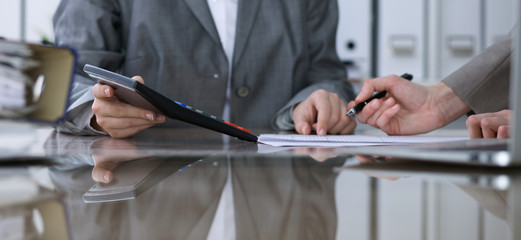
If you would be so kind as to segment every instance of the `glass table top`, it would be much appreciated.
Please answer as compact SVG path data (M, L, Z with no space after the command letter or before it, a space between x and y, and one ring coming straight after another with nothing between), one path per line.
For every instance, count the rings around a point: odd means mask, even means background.
M200 129L168 130L151 129L128 139L114 139L107 137L79 137L47 131L27 152L26 157L48 159L33 165L21 164L1 165L0 180L15 176L24 176L39 184L40 192L55 193L64 212L68 235L74 239L508 239L515 233L513 225L519 214L519 171L515 168L498 168L436 163L366 155L351 155L337 148L275 148L241 141ZM0 202L0 228L5 229L5 212L14 206ZM41 225L33 218L24 218L27 225ZM34 227L37 236L43 233L38 227Z

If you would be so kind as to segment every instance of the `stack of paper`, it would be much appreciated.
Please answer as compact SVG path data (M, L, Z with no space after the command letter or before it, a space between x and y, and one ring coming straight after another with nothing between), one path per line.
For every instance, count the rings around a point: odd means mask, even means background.
M43 77L31 77L28 72L38 66L38 62L32 58L32 52L27 45L20 44L4 41L0 41L0 116L7 117L13 117L22 116L34 109L34 104L38 101L43 81Z
M258 142L261 143L273 146L308 147L329 147L352 146L386 145L406 144L423 143L428 143L452 141L457 141L468 140L469 137L437 136L423 136L419 135L415 136L384 136L362 135L330 135L324 136L292 134L260 134Z

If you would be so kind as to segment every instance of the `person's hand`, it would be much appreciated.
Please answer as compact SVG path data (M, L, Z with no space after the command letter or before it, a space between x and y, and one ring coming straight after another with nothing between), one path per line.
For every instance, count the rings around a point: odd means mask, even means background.
M334 151L332 148L313 148L310 147L306 148L297 148L293 150L295 154L300 155L306 154L307 155L316 161L321 162L323 162L329 159L334 158L338 156Z
M433 86L424 86L413 83L396 75L392 75L384 77L365 81L359 94L354 101L350 102L348 107L353 107L357 104L364 101L373 95L374 92L381 91L387 91L387 95L381 99L376 99L367 104L362 111L357 114L358 121L379 128L388 134L395 135L404 135L424 133L441 127L455 120L470 110L467 104L446 85L443 83Z
M466 122L467 127L471 138L498 138L503 139L511 137L509 133L510 129L511 110L503 110L498 112L492 113L486 113L473 115L468 118Z
M353 156L359 161L361 165L379 164L377 163L386 160L379 159L381 158L377 156L357 155ZM395 181L401 178L402 178L402 176L394 175L384 175L376 173L370 172L364 172L364 174L370 177L372 177L384 179L392 181Z
M94 129L108 133L112 138L124 138L132 136L139 132L156 124L165 122L166 119L164 115L157 114L149 110L142 109L125 103L118 100L118 98L114 96L114 89L108 85L96 84L93 88L94 102L92 106L92 111L94 112L94 116L91 121L91 125ZM136 75L133 79L142 83L144 83L144 79Z
M131 138L127 139L117 139L106 137L99 140L94 144L96 146L92 156L93 157L94 165L91 175L93 180L97 182L108 183L112 182L114 178L113 171L120 163L143 158L148 156L139 153L134 139Z
M317 90L310 95L307 99L296 106L292 114L292 118L295 125L295 129L298 133L307 135L311 133L312 130L315 130L317 134L323 136L327 134L347 134L353 131L356 126L356 121L351 117L345 116L346 108L344 102L339 98L337 94L328 92L324 90Z

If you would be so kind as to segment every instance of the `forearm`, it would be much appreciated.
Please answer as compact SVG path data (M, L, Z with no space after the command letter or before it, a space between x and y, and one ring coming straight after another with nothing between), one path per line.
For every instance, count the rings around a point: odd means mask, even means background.
M456 120L467 113L471 110L470 106L457 94L448 86L444 83L441 83L434 86L429 87L429 91L435 93L431 101L433 108L439 112L442 117L443 121L441 124L442 127Z
M468 63L442 81L455 92L462 99L466 102L475 113L494 112L508 108L508 100L511 56L511 38L508 38L493 45L474 58Z

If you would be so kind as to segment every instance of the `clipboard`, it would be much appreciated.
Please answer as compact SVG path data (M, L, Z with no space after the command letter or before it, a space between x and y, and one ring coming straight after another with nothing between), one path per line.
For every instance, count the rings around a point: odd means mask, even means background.
M242 140L253 142L257 142L257 136L253 135L250 130L246 129L235 124L221 119L217 117L182 103L170 99L148 87L130 78L92 65L86 64L83 69L91 78L99 83L111 86L114 90L114 94L121 100L137 107L160 113L170 118L185 122L215 131L235 137Z

